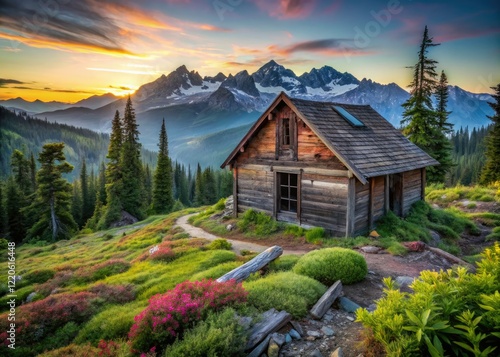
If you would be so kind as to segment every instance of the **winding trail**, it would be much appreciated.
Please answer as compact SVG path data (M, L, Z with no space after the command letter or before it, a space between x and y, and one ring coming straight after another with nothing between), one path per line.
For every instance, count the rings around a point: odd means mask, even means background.
M218 237L198 227L193 226L187 222L191 216L198 215L195 213L179 217L176 221L175 226L179 226L187 233L192 237L200 238L204 238L212 241L221 237ZM248 242L230 239L225 239L232 244L232 249L235 253L240 254L242 250L247 250L256 252L260 253L270 247L268 246L262 245ZM301 250L284 250L282 255L302 255L308 252L307 251Z

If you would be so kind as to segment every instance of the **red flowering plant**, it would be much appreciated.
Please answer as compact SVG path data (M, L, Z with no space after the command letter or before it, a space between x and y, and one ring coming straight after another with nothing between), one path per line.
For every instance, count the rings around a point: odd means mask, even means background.
M134 285L130 284L126 285L116 285L98 284L93 286L89 290L90 292L95 294L104 300L105 302L113 304L121 304L129 302L135 300L135 290Z
M163 243L159 245L157 245L149 250L149 259L155 261L159 261L168 262L174 260L175 256L175 254L172 250L170 246L170 242L166 242L167 244Z
M148 307L134 318L135 322L129 333L130 344L132 351L146 353L152 350L159 351L163 350L167 344L171 343L188 328L193 326L197 321L204 319L209 311L216 311L228 306L232 306L246 302L247 293L240 284L233 280L222 283L211 280L192 282L187 281L178 285L172 290L164 294L157 294L150 298Z

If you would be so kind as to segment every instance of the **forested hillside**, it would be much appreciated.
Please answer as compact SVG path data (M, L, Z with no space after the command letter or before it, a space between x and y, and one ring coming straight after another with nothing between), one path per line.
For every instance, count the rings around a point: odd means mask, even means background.
M88 170L97 173L99 164L105 160L109 143L109 135L95 132L91 130L63 124L53 123L31 117L25 113L16 113L0 106L0 177L4 178L10 174L11 157L14 150L22 150L28 158L32 154L37 157L43 145L49 142L65 142L65 147L64 151L67 161L77 169L66 176L72 182L78 175L78 169L81 165L82 159L85 158ZM156 154L143 149L141 154L144 163L154 166L156 161Z

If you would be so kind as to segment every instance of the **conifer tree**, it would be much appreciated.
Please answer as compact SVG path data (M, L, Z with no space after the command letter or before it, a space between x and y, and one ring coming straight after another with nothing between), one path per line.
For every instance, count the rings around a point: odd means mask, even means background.
M85 156L84 158L83 156L81 169L80 174L80 179L81 201L81 212L80 216L79 225L81 226L92 216L93 210L89 189L90 184L88 175L87 173Z
M14 176L10 176L7 182L6 193L6 204L7 228L9 240L20 244L25 237L26 233L24 218L22 211L24 199L24 195L21 189L15 180Z
M204 190L203 173L200 165L198 162L197 167L197 169L195 178L194 189L194 196L193 201L195 206L200 206L204 204L205 204L204 197Z
M25 158L23 153L15 149L11 157L11 165L14 177L22 192L25 197L26 197L33 193L32 188L30 169L30 162Z
M81 227L82 227L85 222L82 218L83 209L82 211L83 204L81 185L79 181L75 180L72 185L72 190L71 213L73 217L73 218L80 228Z
M96 201L96 205L99 198L101 202L104 206L106 203L106 179L105 175L106 167L104 162L102 162L100 166L97 184Z
M144 170L144 197L145 205L146 207L150 207L152 203L153 187L153 179L151 171L149 164L146 164L146 165L143 170Z
M36 165L34 156L33 152L31 152L30 157L30 172L31 188L31 192L35 192L36 188Z
M107 227L114 221L118 220L121 216L122 205L121 198L122 176L122 170L120 161L123 142L123 125L118 110L117 110L113 119L107 157L109 161L106 167L105 176L106 182L105 186L106 194L106 206L103 210L103 216L99 224L102 228Z
M486 150L485 154L486 158L486 162L481 174L481 183L486 185L500 180L500 83L491 88L495 90L495 92L492 96L494 101L488 104L494 109L494 116L489 117L493 122L492 127L486 139Z
M68 173L73 170L73 166L66 162L63 151L64 143L50 143L44 145L38 159L41 165L41 167L37 173L37 189L33 203L28 207L30 214L37 218L36 222L28 231L28 238L33 238L38 237L44 240L54 240L70 238L77 229L77 225L72 216L70 211L72 187L62 176L63 173Z
M143 184L143 172L140 157L140 151L141 145L139 142L139 132L134 109L129 95L125 109L123 123L123 143L121 153L120 161L122 176L121 200L123 210L140 219L144 219Z
M170 212L174 203L173 198L173 186L172 167L168 151L168 140L164 120L163 118L159 139L159 148L157 166L154 176L153 195L153 200L152 207L154 212L158 214L162 214Z
M5 206L5 191L4 182L0 180L0 238L4 238L7 234L7 218Z

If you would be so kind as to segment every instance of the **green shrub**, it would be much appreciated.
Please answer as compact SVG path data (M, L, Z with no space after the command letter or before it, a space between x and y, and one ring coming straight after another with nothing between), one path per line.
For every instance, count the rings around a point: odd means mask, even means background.
M207 246L207 249L212 250L231 250L232 248L232 244L225 239L219 238L218 238L213 241Z
M486 249L483 254L476 273L472 274L462 267L452 270L436 272L424 270L411 286L414 291L412 294L401 292L390 278L383 279L386 286L383 298L377 301L377 308L371 313L364 309L357 309L357 320L369 329L373 339L378 342L389 356L441 356L446 355L469 356L471 351L477 356L486 356L494 350L494 346L500 346L500 317L498 313L500 306L500 245L496 242L494 247Z
M200 281L204 279L216 279L222 276L228 272L236 268L242 264L241 262L231 261L233 262L229 262L221 264L193 275L190 280L193 281Z
M26 280L27 284L40 284L45 282L54 277L55 273L55 271L50 269L41 269L39 270L35 270L26 274L23 276L23 280Z
M229 356L245 356L244 349L247 341L247 337L243 328L238 322L234 309L228 308L219 313L210 313L205 321L200 322L193 328L185 333L182 340L177 340L166 349L165 356L174 357L206 357Z
M221 198L213 207L216 211L220 211L225 209L225 204L226 200L225 198Z
M260 237L269 235L278 231L280 227L277 221L268 215L262 212L258 212L252 209L249 209L244 213L240 219L237 224L238 228L243 232L247 232L251 230L253 234Z
M363 256L355 251L343 248L328 248L324 249L312 251L301 257L293 269L294 272L303 275L308 276L321 282L327 285L332 285L336 280L341 280L343 284L348 285L363 280L367 273L367 265Z
M306 241L310 243L314 243L318 241L320 239L325 237L325 232L324 228L320 227L315 227L310 229L305 233Z
M486 240L493 240L500 241L500 227L494 227L491 233L486 236Z
M287 225L285 229L284 234L287 234L292 235L296 237L300 237L304 236L307 230L302 227L295 225Z
M477 204L473 202L469 203L468 203L466 207L469 209L473 209L477 207Z
M172 240L177 240L181 239L190 238L190 237L189 233L184 232L181 232L174 234L172 238Z
M290 272L272 273L263 278L245 282L243 285L248 294L248 302L252 305L263 311L273 308L280 310L285 310L291 314L296 318L304 317L307 313L309 308L322 296L326 290L325 286L319 282L311 278Z
M5 250L8 248L8 244L9 242L8 240L4 238L0 238L0 251Z
M270 272L289 271L293 268L299 259L300 257L296 255L284 255L275 260L271 262L268 266Z

